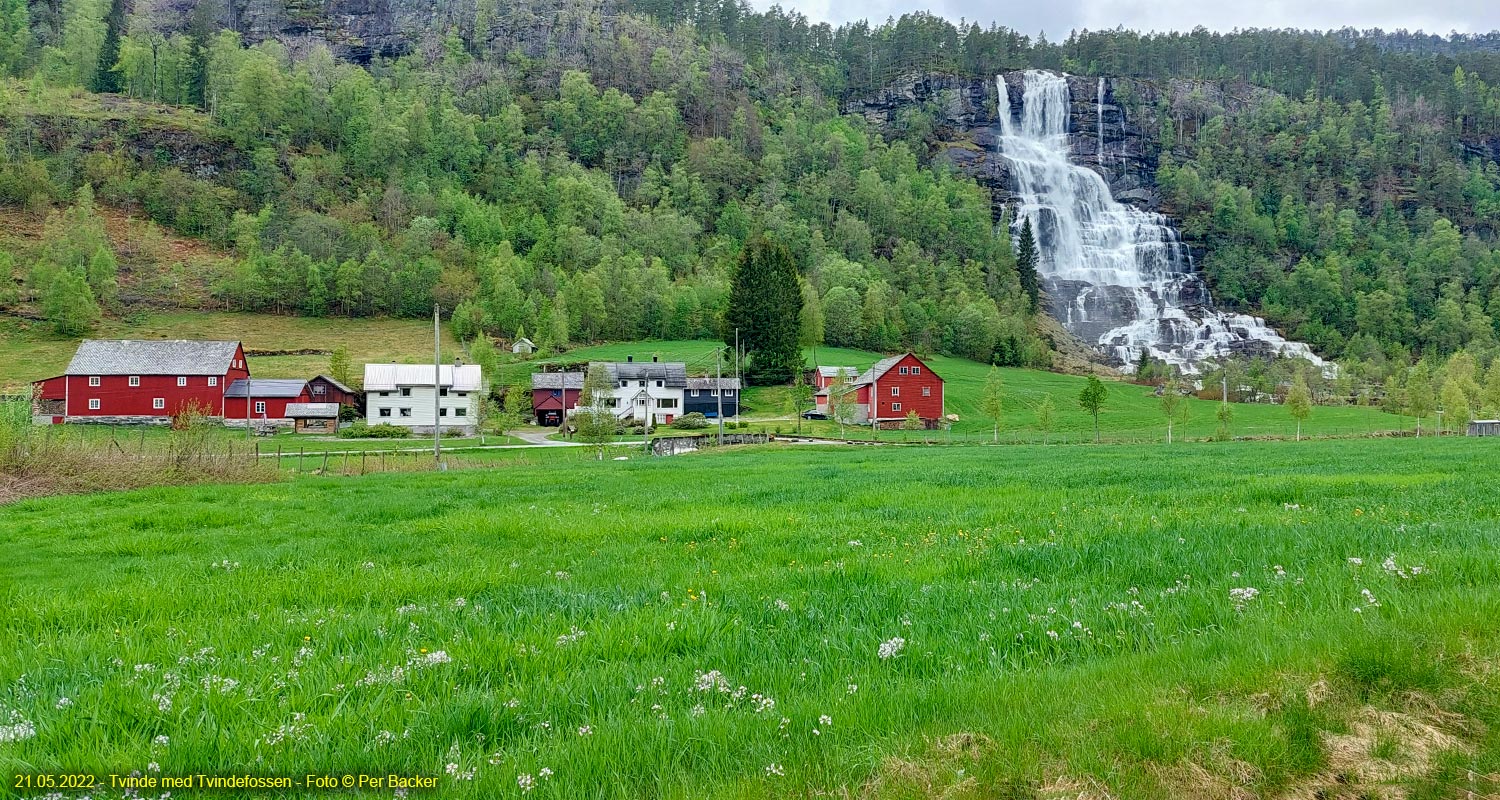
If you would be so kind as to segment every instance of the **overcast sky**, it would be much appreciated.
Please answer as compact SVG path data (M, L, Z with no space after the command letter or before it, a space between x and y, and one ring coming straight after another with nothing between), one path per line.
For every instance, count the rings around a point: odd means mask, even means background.
M962 17L986 26L992 21L1031 35L1044 30L1052 41L1061 40L1073 29L1106 29L1118 26L1140 30L1190 30L1199 25L1216 30L1256 27L1324 29L1344 27L1422 30L1432 33L1485 32L1500 29L1500 3L1495 0L1262 0L1253 3L1240 0L1023 0L1001 3L990 0L780 0L781 6L798 10L813 20L836 24L863 18L875 23L915 10L927 10L956 22ZM774 0L751 0L758 8L768 8Z

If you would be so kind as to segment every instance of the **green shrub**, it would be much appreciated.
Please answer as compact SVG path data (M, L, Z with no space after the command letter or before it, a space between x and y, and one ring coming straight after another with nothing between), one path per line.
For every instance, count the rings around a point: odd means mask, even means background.
M380 424L373 426L361 421L340 429L337 434L341 438L367 438L388 439L407 438L411 432L406 428L389 424Z
M696 430L705 428L709 426L708 419L701 413L697 412L693 412L677 418L670 424L671 428L685 430Z

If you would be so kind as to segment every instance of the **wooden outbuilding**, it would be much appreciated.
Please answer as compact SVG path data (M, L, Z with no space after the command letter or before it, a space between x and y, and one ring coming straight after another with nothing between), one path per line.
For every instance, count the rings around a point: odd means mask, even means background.
M1467 436L1500 436L1500 420L1474 420L1469 423L1467 431Z
M299 434L333 434L337 432L340 405L336 403L308 402L287 403L285 415L293 421L295 432Z

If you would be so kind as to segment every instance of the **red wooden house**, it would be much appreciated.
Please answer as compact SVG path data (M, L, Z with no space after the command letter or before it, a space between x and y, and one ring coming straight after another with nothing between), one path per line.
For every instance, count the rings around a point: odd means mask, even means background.
M224 420L226 425L245 425L247 417L252 424L269 424L292 426L293 420L287 413L287 405L295 403L310 403L312 399L309 382L295 379L247 379L235 380L225 392L224 401Z
M248 366L240 342L227 341L157 340L84 340L63 375L37 382L37 411L54 422L149 423L163 424L194 403L214 417L224 416L225 392L232 381L249 378Z
M922 420L932 426L944 417L944 381L911 352L879 361L853 381L857 421L868 424L873 420L875 424L883 427L900 425L913 411Z
M363 406L363 395L329 376L320 374L307 382L309 392L314 403L335 403L340 406L362 410Z
M533 373L532 378L532 405L538 424L546 426L560 426L568 413L577 407L585 377L583 372L560 372L558 373Z

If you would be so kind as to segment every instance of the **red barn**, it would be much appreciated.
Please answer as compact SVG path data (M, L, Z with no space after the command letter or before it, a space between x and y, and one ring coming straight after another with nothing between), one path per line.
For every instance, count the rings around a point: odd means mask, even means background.
M944 381L914 354L909 353L880 360L852 383L856 391L857 420L869 424L873 417L875 424L884 426L888 424L899 425L913 412L926 423L933 424L944 417Z
M560 426L567 413L577 407L585 377L583 372L563 372L561 373L533 373L532 378L532 404L538 425Z
M294 421L287 415L287 406L291 404L313 402L309 382L295 379L244 379L233 381L224 394L224 420L226 425L243 427L247 419L247 403L251 404L248 419L254 424L271 424L291 426Z
M142 423L164 424L187 407L196 403L212 417L223 417L225 392L231 381L248 378L249 372L241 343L230 341L154 340L84 340L63 375L37 382L38 411L57 422Z
M351 388L329 376L320 374L306 383L314 403L334 403L342 407L361 409L363 398L361 394L356 392Z

